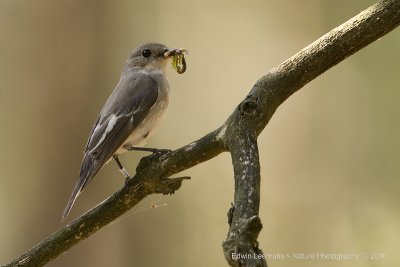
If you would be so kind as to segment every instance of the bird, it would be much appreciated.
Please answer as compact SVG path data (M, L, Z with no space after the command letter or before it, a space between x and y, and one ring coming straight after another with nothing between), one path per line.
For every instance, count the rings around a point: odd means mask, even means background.
M62 215L62 222L66 219L76 199L82 191L105 164L114 159L123 175L128 180L130 176L119 160L118 155L131 150L141 150L156 153L158 149L142 147L158 127L168 105L169 99L169 85L165 75L168 59L173 58L176 62L176 57L181 57L187 50L182 48L176 49L171 49L161 43L146 43L134 49L127 59L119 80L114 89L102 108L89 136L85 149L78 178ZM186 69L186 63L185 64L183 73Z

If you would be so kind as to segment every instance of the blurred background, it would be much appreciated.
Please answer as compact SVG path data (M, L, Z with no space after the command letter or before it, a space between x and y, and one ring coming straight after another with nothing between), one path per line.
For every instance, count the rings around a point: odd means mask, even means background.
M76 179L88 135L100 109L118 80L123 65L131 50L144 42L155 41L189 49L187 73L179 75L169 67L168 73L171 89L171 102L165 119L147 146L176 149L202 136L221 125L258 79L269 70L324 34L374 3L366 0L311 1L212 1L152 0L148 1L0 0L0 11L0 264L7 263L64 225L59 220ZM264 227L259 238L260 245L265 253L366 253L383 252L388 258L384 260L321 261L284 259L268 261L271 266L399 266L400 206L400 139L400 89L400 33L397 29L311 82L281 105L259 138L260 157L262 169L262 190L260 214ZM123 217L51 262L47 266L226 266L221 246L228 230L226 213L233 199L233 174L229 154L225 154L182 173L193 177L173 196L152 195ZM68 219L74 219L121 188L125 182L113 161L98 174L96 178L78 199ZM121 159L132 174L143 152L124 154Z

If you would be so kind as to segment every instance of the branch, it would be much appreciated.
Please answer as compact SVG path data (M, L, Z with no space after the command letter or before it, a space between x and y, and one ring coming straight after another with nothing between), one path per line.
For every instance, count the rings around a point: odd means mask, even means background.
M223 245L225 257L231 266L266 266L265 260L255 257L245 259L233 257L233 253L240 255L244 253L256 253L250 255L259 255L263 252L258 248L257 238L261 228L261 222L258 216L260 193L260 179L257 138L276 110L287 98L309 82L330 68L397 27L400 23L400 0L384 0L372 6L340 26L334 29L259 79L245 99L221 127L198 140L177 150L158 157L150 156L142 159L137 169L137 173L125 187L97 206L47 238L33 248L5 266L42 266L128 211L148 195L155 193L171 194L181 187L182 178L166 179L172 175L208 160L225 151L230 151L234 167L235 185L234 205L228 214L230 227L227 239Z
M290 96L309 82L330 68L397 27L400 23L400 0L385 0L377 3L323 36L269 72L258 80L246 98L226 122L230 126L227 130L228 147L231 152L234 163L235 183L235 201L228 215L230 227L227 239L223 244L225 258L231 266L267 266L266 262L263 258L262 252L258 247L257 237L262 227L258 215L260 188L258 153L255 138L263 130L278 107ZM243 160L251 162L243 164Z
M257 141L257 137L246 129L246 123L241 124L243 129L239 129L235 136L232 135L228 137L228 142L234 167L235 187L234 204L228 214L228 220L230 227L227 239L223 244L224 254L226 259L231 266L266 266L265 260L258 261L253 255L264 255L258 247L257 237L262 227L260 218L258 217L260 198L260 168ZM240 261L237 259L242 255L251 255L251 257L245 257Z

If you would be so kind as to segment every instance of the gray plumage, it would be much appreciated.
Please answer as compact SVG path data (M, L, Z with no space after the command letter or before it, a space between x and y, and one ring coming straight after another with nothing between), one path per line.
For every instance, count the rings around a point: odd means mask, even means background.
M97 173L114 155L118 155L126 151L132 146L140 146L144 144L146 140L154 131L158 126L168 104L169 94L169 88L168 83L165 77L165 71L167 60L170 54L166 46L155 43L150 43L141 46L134 50L128 59L126 63L118 83L110 96L104 105L92 130L84 152L84 157L81 166L80 173L70 198L62 216L63 220L67 217L76 199L82 190L92 179Z

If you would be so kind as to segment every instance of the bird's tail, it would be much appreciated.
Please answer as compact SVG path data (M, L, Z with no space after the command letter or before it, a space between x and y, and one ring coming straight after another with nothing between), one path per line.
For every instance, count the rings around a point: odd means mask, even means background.
M79 178L76 183L73 191L70 197L62 215L62 221L64 221L67 217L75 201L79 194L82 190L86 181L83 179Z
M66 206L62 215L62 221L64 221L67 217L75 201L85 186L96 173L97 172L93 172L94 168L94 164L93 160L91 156L87 154L86 153L82 162L80 173L80 176L77 180L75 186Z

